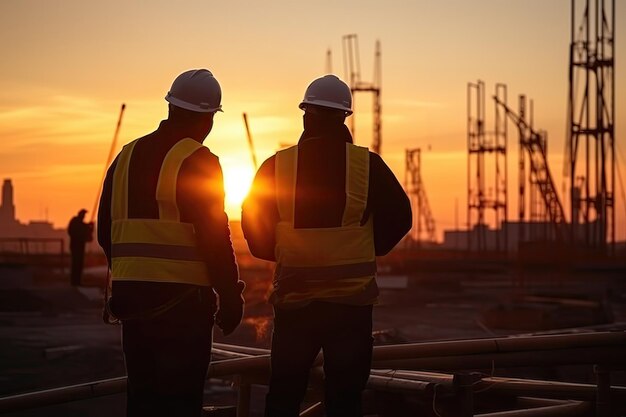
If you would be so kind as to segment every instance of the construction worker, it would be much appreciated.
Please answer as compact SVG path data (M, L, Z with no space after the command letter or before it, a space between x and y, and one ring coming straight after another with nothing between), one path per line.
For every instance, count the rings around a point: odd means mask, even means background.
M369 376L372 351L372 309L378 297L375 256L387 254L410 229L412 216L409 200L400 184L380 156L352 143L352 136L343 121L352 113L352 98L350 88L333 74L312 81L299 107L304 110L304 130L297 145L280 151L265 161L257 173L249 195L243 205L242 224L245 237L253 256L277 262L270 299L274 307L274 328L272 342L270 387L266 399L265 415L271 417L297 417L306 390L310 368L319 352L323 350L324 358L326 416L361 416L361 396Z
M126 145L109 168L103 187L98 216L98 240L105 252L111 269L112 293L108 305L111 313L122 322L122 341L128 378L127 416L201 416L204 382L209 364L214 320L226 336L232 333L241 321L243 310L243 282L239 281L227 217L224 211L224 193L222 172L218 157L201 145L213 127L215 113L221 110L221 87L210 71L199 69L184 72L177 77L165 98L169 103L169 115L155 131ZM217 306L215 290L219 298L219 311Z
M85 243L93 240L93 223L87 223L84 221L87 210L81 209L70 221L67 228L67 231L70 238L71 268L70 281L72 286L77 286L81 285L81 281L84 264Z

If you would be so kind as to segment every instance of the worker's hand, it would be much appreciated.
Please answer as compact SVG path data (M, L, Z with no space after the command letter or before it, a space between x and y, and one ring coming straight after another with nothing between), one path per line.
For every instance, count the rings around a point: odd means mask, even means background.
M242 320L244 300L243 297L242 292L245 287L244 281L238 281L236 286L237 290L227 294L219 294L219 309L216 315L216 323L220 328L225 336L227 336L233 332L238 326Z

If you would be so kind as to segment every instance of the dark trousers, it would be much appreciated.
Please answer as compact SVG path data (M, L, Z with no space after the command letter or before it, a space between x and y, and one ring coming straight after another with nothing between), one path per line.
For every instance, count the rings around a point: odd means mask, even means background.
M84 257L85 247L84 243L80 245L74 244L70 246L71 258L71 285L75 286L79 286L81 284L81 280L84 262Z
M123 320L122 341L128 379L127 394L127 417L146 416L164 416L197 417L201 416L202 408L204 384L209 363L212 338L213 315L215 311L214 304L205 297L194 293L172 309L152 319Z
M372 306L354 306L323 302L314 302L304 307L296 309L285 309L275 308L275 321L272 341L271 362L272 370L269 391L266 398L265 417L294 417L299 415L300 406L306 391L311 365L321 349L324 355L325 397L326 417L351 417L362 416L361 397L368 379L371 365L373 341L372 334Z

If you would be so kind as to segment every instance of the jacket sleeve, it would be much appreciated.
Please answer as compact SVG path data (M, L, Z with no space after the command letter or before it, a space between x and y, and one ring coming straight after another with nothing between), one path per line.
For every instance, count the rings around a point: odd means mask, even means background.
M242 211L242 227L245 239L253 256L269 261L276 261L275 256L275 242L276 244L275 232L276 226L279 220L279 215L276 203L274 171L275 171L275 158L273 155L261 165L255 177L249 193L243 204Z
M97 219L97 239L105 254L109 267L111 267L111 225L112 221L111 212L112 188L113 176L117 162L117 157L108 169L103 186L100 198Z
M410 202L404 190L391 170L378 154L370 152L370 173L368 203L368 210L373 215L374 227L375 251L377 256L382 256L390 252L393 248L405 235L412 227L412 214Z
M218 158L206 148L201 148L184 161L179 172L177 187L177 201L181 215L181 220L193 224L200 253L206 263L213 286L221 297L239 296L241 289L238 285L239 273L230 236L228 218L224 210L224 195L223 174Z

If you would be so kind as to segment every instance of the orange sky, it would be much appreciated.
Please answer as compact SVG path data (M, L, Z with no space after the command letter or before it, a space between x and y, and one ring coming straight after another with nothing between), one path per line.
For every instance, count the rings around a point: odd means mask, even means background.
M21 0L0 2L0 178L13 178L18 219L25 221L47 217L58 226L64 226L77 209L93 205L121 103L128 104L119 140L122 144L153 130L166 115L167 104L163 98L175 76L188 68L206 67L212 70L222 85L224 113L217 116L215 128L205 143L221 159L229 192L227 212L237 219L241 195L253 173L241 114L247 111L260 162L272 154L281 143L295 143L301 131L301 112L297 106L308 83L325 71L326 49L333 49L334 71L342 77L341 36L350 32L359 34L363 78L371 77L374 40L382 40L383 156L402 182L404 178L404 148L422 147L423 178L439 233L455 226L455 205L458 200L460 226L466 225L466 83L480 78L486 81L489 96L496 81L509 84L509 102L516 108L517 94L524 93L535 100L535 126L549 131L549 160L560 193L566 119L570 0L378 1L319 1L313 4L283 0L266 2L146 1ZM509 219L516 219L517 136L509 125ZM617 98L626 96L621 58L626 56L626 41L621 42L619 29L626 26L626 7L617 4ZM370 97L357 97L357 144L370 144ZM622 173L626 175L626 145L624 141L626 107L618 100L616 134ZM626 239L625 207L617 183L618 238ZM488 126L492 126L492 103L487 104Z

